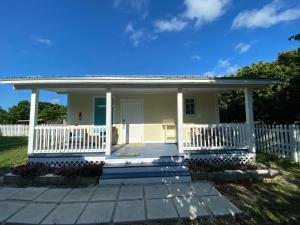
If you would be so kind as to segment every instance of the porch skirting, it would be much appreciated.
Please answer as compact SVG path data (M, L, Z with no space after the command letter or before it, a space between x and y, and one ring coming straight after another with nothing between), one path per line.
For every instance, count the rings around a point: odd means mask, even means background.
M67 165L72 166L76 166L93 163L99 163L103 161L108 164L125 164L148 163L180 162L184 164L193 161L199 161L211 163L216 165L227 164L243 164L255 161L255 153L251 153L246 149L237 149L235 150L229 149L227 150L205 150L194 152L186 152L183 154L178 153L177 155L157 155L142 157L110 157L105 155L105 153L90 153L48 154L35 154L27 156L30 163L42 162L49 165L58 166Z

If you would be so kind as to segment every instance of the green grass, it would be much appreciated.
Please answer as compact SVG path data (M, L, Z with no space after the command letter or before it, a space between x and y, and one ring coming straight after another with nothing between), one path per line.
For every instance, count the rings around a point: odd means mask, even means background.
M270 224L300 224L300 164L294 163L290 161L278 158L274 156L259 153L257 156L257 162L263 163L269 167L277 170L281 173L274 178L254 183L249 182L247 183L230 183L216 184L217 188L241 209L246 213L246 217L241 223L241 221L237 224L249 225L255 224L257 225L262 224L266 225Z
M262 163L271 168L278 170L280 174L274 178L258 182L245 182L223 183L217 183L216 187L236 205L245 212L245 216L234 220L230 219L221 219L205 221L201 219L190 222L183 222L179 224L197 224L222 225L226 224L231 225L255 225L294 224L300 225L300 164L268 155L259 153L257 156L257 162ZM0 174L11 167L26 163L27 157L27 138L23 137L0 137Z
M10 168L19 165L26 163L27 157L27 137L1 137L0 135L0 175Z

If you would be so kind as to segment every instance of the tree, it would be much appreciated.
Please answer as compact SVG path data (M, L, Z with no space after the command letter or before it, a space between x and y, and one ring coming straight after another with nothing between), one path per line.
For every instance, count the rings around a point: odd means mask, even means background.
M20 120L29 120L30 109L30 105L29 101L25 100L24 100L13 106L7 111L0 109L0 124L7 124L9 123L14 124L16 123ZM38 117L40 119L44 122L47 122L51 120L58 120L61 124L63 121L66 117L66 113L67 111L65 106L57 104L54 104L46 102L39 102Z
M30 109L30 105L29 101L25 100L21 101L18 104L11 107L8 112L10 117L12 118L12 123L16 123L20 120L29 120Z
M293 40L292 39L300 41L300 34L295 34L297 35L294 35L290 37L289 36L289 40Z
M289 123L300 122L300 112L299 108L300 102L300 48L297 49L292 51L278 53L277 61L266 63L262 62L245 67L237 72L237 74L230 77L235 78L269 78L278 80L278 84L260 90L254 91L253 97L254 99L254 110L255 120L259 122L266 122ZM245 121L244 106L244 96L242 91L235 91L229 94L221 94L220 106L221 122L241 122Z
M11 118L9 116L8 112L0 107L0 124L10 124L11 122Z

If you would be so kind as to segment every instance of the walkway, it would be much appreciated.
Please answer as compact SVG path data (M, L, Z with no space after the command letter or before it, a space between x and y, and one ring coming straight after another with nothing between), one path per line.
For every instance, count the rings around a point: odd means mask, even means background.
M135 222L142 222L156 220L166 220L193 219L197 217L219 216L234 215L242 212L237 208L224 197L208 182L200 182L198 183L190 183L172 184L166 185L162 184L139 186L101 186L95 187L70 189L66 188L54 188L32 187L25 188L3 187L0 188L0 223L7 224L84 224Z

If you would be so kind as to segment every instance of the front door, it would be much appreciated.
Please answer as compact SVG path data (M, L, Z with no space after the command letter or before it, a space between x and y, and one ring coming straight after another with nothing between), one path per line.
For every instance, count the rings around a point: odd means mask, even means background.
M143 141L143 135L144 131L143 126L144 120L144 116L143 101L139 100L122 100L122 135L123 143L142 143Z

